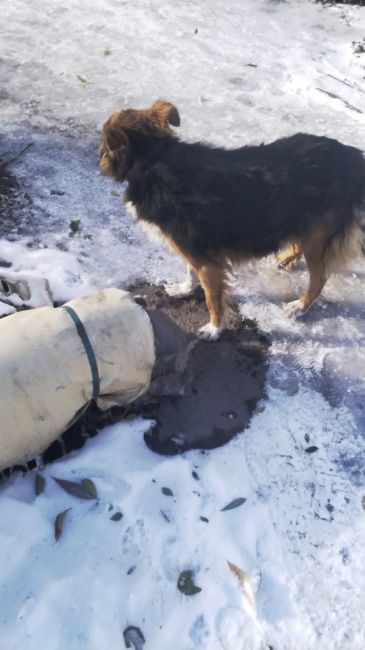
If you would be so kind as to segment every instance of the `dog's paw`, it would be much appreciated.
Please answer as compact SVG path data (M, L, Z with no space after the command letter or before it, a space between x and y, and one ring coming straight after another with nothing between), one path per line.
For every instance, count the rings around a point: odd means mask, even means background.
M218 339L221 333L222 329L209 323L202 327L198 330L198 337L203 340L214 341Z
M283 310L286 316L287 316L294 319L299 319L305 314L306 310L303 309L302 305L300 300L295 300L284 305Z
M187 297L194 292L194 287L184 281L183 283L166 284L164 287L167 294L172 297L181 298Z

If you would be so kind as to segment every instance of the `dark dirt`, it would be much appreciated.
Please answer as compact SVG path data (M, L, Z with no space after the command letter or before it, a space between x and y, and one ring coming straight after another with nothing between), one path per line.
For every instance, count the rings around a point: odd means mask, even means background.
M228 322L228 328L217 342L198 341L192 351L193 383L187 387L183 396L163 397L157 403L132 407L132 411L156 421L156 425L145 437L146 444L153 450L163 454L176 454L191 449L210 449L224 444L247 427L257 402L264 397L266 362L268 343L252 321L243 321L234 306ZM179 299L168 296L162 287L141 285L130 289L137 301L149 309L158 309L166 313L185 331L194 339L199 328L209 320L203 293L200 289L193 297Z
M24 235L28 235L36 230L34 219L31 213L31 199L16 177L9 171L11 166L0 160L0 236L12 240L15 236Z

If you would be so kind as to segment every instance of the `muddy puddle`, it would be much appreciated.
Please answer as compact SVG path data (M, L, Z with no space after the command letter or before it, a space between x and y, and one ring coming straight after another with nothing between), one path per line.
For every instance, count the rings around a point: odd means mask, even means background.
M235 435L246 428L258 402L264 395L268 343L252 321L243 321L234 305L226 329L218 341L210 342L198 340L192 351L193 378L184 395L160 398L158 402L135 408L135 412L157 422L145 436L146 444L154 451L163 454L177 454L190 449L210 449L223 445ZM141 285L131 289L138 302L150 309L159 309L168 315L195 340L198 328L206 324L208 316L203 293L200 289L192 297L181 299L168 297L163 287Z

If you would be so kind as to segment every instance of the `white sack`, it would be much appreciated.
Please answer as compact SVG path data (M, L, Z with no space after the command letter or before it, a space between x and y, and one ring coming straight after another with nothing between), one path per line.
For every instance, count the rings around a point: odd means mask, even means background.
M18 312L0 320L0 469L25 461L44 451L69 425L92 398L92 378L90 366L82 341L70 316L63 308L43 307L33 310ZM97 401L99 407L105 409L113 405L123 405L133 401L148 389L155 358L153 329L149 318L145 311L131 299L127 292L116 289L107 289L82 298L74 299L67 303L77 313L85 328L95 355L100 379L100 395Z

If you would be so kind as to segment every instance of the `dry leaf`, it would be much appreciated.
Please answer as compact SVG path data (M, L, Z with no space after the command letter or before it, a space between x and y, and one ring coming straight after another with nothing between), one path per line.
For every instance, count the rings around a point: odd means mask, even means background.
M80 219L75 219L77 220L72 220L69 225L71 231L74 235L78 231L80 227L81 221Z
M97 499L97 491L95 485L91 479L86 478L81 481L81 488L90 495L91 498Z
M251 607L256 612L256 603L255 592L250 579L248 575L239 567L233 563L232 563L227 560L228 567L232 573L237 579L240 585L241 591L247 602Z
M313 445L314 446L307 447L305 450L305 452L310 454L315 452L318 451L319 448L317 446Z
M40 474L36 474L34 483L34 487L36 496L38 496L44 491L45 483L45 479Z
M235 499L224 507L224 508L221 509L222 512L236 508L240 506L244 503L246 502L246 498L241 497Z
M87 83L87 79L83 76L78 74L76 76L80 82L84 84Z
M52 477L67 493L77 498L84 499L97 499L96 489L94 485L90 479L85 479L80 483L78 483L62 479L56 477Z
M64 511L58 514L55 520L54 528L55 532L55 537L56 543L62 534L64 521L67 513L67 512L72 509L70 508L69 508Z
M194 584L193 575L192 570L186 570L181 572L178 579L177 586L178 590L187 596L191 596L198 593L203 590Z

